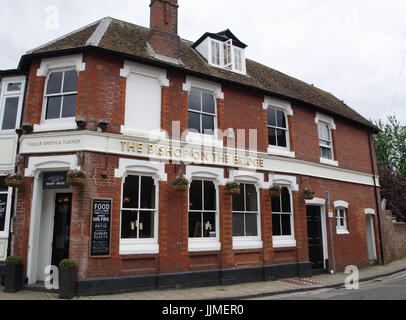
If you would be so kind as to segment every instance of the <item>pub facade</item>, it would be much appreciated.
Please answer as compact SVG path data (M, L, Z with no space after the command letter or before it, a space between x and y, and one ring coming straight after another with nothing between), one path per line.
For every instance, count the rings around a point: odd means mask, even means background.
M24 258L24 274L29 286L45 280L47 265L57 265L62 259L71 258L78 264L77 294L84 295L161 288L213 285L311 275L317 272L330 272L333 268L332 246L337 270L350 265L366 266L381 259L379 208L379 183L376 171L372 135L377 129L368 121L332 95L246 58L245 45L229 30L217 33L206 33L194 43L181 39L177 33L178 1L151 0L151 24L149 29L108 17L29 52L22 57L19 68L28 74L17 172L24 174L24 187L16 189L11 252ZM178 190L177 182L187 179L187 190ZM80 172L81 183L72 183L70 178ZM238 184L239 193L231 194L230 183Z

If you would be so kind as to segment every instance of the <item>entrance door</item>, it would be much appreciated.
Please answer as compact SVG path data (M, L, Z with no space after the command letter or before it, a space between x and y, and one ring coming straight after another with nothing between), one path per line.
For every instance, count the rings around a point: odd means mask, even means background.
M307 220L308 236L309 258L312 265L312 270L319 269L324 269L323 243L322 227L321 216L321 208L318 206L307 206Z
M72 194L66 193L64 194L56 194L55 204L54 225L52 248L52 265L58 266L61 261L69 258L69 248L70 226L71 216Z
M370 262L378 260L377 259L377 257L375 243L374 227L373 220L373 215L367 215L366 218L367 235L368 247L368 254Z

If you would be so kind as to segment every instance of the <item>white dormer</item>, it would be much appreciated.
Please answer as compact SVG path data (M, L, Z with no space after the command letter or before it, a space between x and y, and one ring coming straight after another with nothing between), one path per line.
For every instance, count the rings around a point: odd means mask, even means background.
M219 33L207 33L200 38L193 46L207 61L210 65L245 75L246 73L245 49L247 46L236 38L231 32L229 29Z

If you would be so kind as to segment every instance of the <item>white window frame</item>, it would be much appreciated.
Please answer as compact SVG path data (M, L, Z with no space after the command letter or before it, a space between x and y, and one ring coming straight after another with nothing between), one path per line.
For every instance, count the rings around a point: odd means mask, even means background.
M339 234L349 234L348 225L348 202L342 201L343 200L339 200L334 202L335 211L336 217L336 233ZM343 226L339 226L338 223L338 219L343 220L344 224ZM342 210L344 213L344 217L341 216Z
M230 71L241 74L245 75L246 73L245 50L233 45L232 38L224 42L215 39L209 38L209 45L208 43L209 49L209 59L207 59L210 65ZM236 68L236 51L234 50L239 50L241 58L240 61L241 65L241 69ZM230 56L226 62L225 52L227 47L229 48L230 52L229 51ZM213 57L213 53L219 53L219 65L217 62L218 57ZM219 47L219 52L215 50ZM217 47L214 50L213 47Z
M221 250L220 234L221 230L220 221L220 209L219 205L220 201L219 194L219 185L225 185L224 174L224 169L208 167L192 166L187 166L186 171L186 177L191 183L193 180L206 181L211 181L214 183L216 192L216 237L210 238L188 238L188 248L189 252L217 251ZM190 202L190 190L188 190L188 205ZM188 217L190 211L188 209ZM189 235L189 229L188 231L188 237Z
M269 107L275 109L282 111L285 115L286 123L287 126L286 131L286 135L287 145L288 146L284 147L269 145L267 150L268 154L272 155L288 157L295 158L295 152L291 152L290 139L289 121L288 117L294 115L293 111L290 101L281 100L276 98L265 96L263 105L263 109L267 111ZM267 123L268 121L268 115L267 117Z
M187 76L186 81L183 86L183 91L187 91L189 95L192 90L201 91L211 94L213 96L215 104L214 134L207 134L194 132L188 130L186 137L186 142L189 143L201 145L206 145L218 147L223 147L223 141L219 140L218 125L218 108L217 99L224 99L224 94L221 85L213 82ZM189 106L188 111L189 113Z
M283 215L289 215L290 217L290 222L291 234L289 235L282 235L274 236L273 234L273 239L274 247L283 246L287 246L287 245L291 246L296 245L295 236L294 220L293 207L292 191L290 186L286 185L281 185L281 186L286 188L289 192L290 202L290 206L291 210L289 213L285 212L271 212L272 214ZM279 196L279 200L281 201L281 196Z
M165 164L161 162L146 161L131 159L119 159L119 168L115 170L115 178L122 178L120 211L120 245L119 254L122 255L151 254L159 254L159 181L167 181L167 176L165 172ZM148 239L121 239L121 229L122 217L121 213L123 200L125 179L128 175L143 176L149 176L154 179L155 187L155 205L154 238Z
M10 134L14 133L15 135L15 130L20 128L22 108L24 98L25 86L25 77L12 77L8 78L3 78L2 81L0 100L0 108L1 106L0 113L1 111L0 118L0 134ZM4 115L6 99L9 98L19 98L18 104L15 129L2 130ZM21 87L19 91L15 91L7 92L7 85L12 83L21 83Z
M82 62L83 60L83 54L68 56L54 58L44 59L41 61L41 65L37 72L37 77L45 77L45 82L43 96L43 101L40 124L34 124L34 132L54 131L69 130L74 130L78 128L76 122L76 117L53 119L46 119L47 100L47 88L50 75L54 72L74 70L78 71L78 77L80 77L80 72L85 70L86 64ZM78 92L76 92L77 96Z
M333 166L337 166L339 165L338 161L335 161L334 146L332 131L332 130L336 130L336 126L333 118L318 112L316 114L315 123L317 124L318 142L319 148L324 147L328 148L328 146L323 145L320 143L319 130L319 122L323 122L323 123L327 124L328 127L330 132L331 146L331 150L332 158L330 159L325 158L321 157L321 149L320 152L320 163L329 165Z
M0 194L7 194L7 203L5 213L5 222L4 229L2 232L0 229L0 239L8 239L9 235L10 217L11 213L12 197L13 188L9 187L7 191L0 191ZM2 177L7 177L3 175L2 175Z

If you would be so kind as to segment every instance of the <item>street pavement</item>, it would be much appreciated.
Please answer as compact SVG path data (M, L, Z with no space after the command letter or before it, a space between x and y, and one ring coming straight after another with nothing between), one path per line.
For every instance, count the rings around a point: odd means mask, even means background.
M263 299L267 297L275 297L286 294L305 292L310 293L315 292L314 298L317 299L317 292L314 290L337 288L342 288L349 274L341 273L333 274L324 274L302 279L294 278L260 282L197 288L193 288L170 290L164 290L148 291L110 295L86 297L77 297L73 300L224 300ZM359 270L360 285L381 277L388 277L402 272L406 272L406 258L388 264L368 267ZM0 287L0 300L58 300L58 294L53 293L24 290L14 294L9 294L3 293L3 288ZM405 296L401 293L406 291L406 280L399 280L399 283L388 283L382 290L386 290L390 297L390 292L394 290L395 286L399 286L399 295L397 295L401 300ZM364 297L373 297L374 293L370 293L366 290L356 291L351 293L353 299L359 299L363 297L361 292L366 292ZM333 294L331 298L336 298Z

